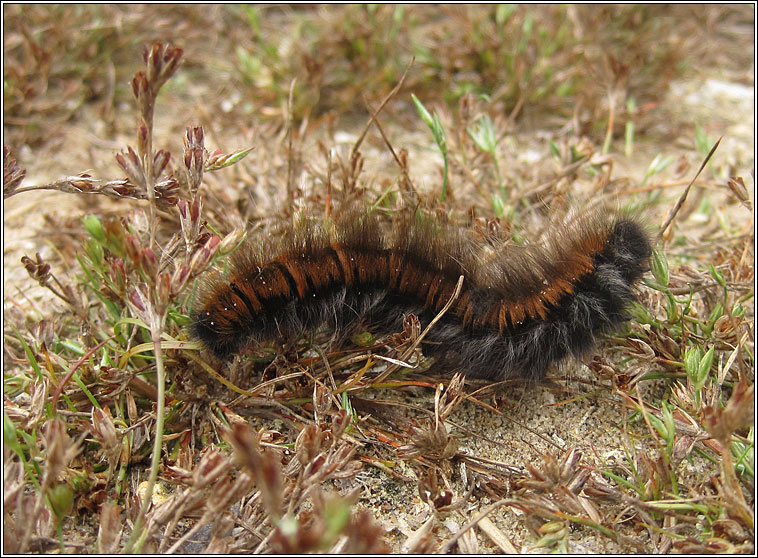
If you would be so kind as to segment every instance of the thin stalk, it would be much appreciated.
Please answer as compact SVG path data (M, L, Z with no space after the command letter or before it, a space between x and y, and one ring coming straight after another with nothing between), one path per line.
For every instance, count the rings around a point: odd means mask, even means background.
M498 187L504 200L508 199L507 193L503 185L503 183L495 150L493 150L491 154L492 156L495 170Z
M165 413L165 375L160 340L162 328L160 324L154 324L151 328L151 334L155 352L157 396L155 436L152 454L150 474L144 495L140 513L135 524L132 534L124 549L125 553L132 553L132 547L135 553L140 553L146 538L148 531L143 529L146 516L152 500L152 495L157 478L160 465Z
M446 151L443 155L444 167L443 183L442 188L440 200L441 202L445 202L448 183L448 159Z
M615 120L615 114L616 96L612 91L609 95L609 112L607 129L601 153L602 155L606 155L610 149L613 135L613 128Z
M62 522L62 518L57 521L57 529L56 527L57 532L60 552L61 554L65 554L65 543L63 533Z

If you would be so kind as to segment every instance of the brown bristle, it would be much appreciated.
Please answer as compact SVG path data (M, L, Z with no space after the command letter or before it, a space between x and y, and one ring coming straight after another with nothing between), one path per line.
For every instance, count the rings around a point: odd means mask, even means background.
M356 271L355 258L349 253L345 247L338 245L333 245L333 248L338 257L339 267L343 274L343 280L346 285L350 286L354 284L356 276Z

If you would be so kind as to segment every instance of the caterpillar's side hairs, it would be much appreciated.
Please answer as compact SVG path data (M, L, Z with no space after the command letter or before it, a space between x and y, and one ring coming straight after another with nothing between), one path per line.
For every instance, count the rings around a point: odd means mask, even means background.
M295 228L277 248L241 250L234 260L229 279L210 282L200 310L193 316L192 334L221 359L239 351L252 340L291 339L324 324L338 331L362 321L384 328L388 332L400 331L404 314L415 313L426 326L445 305L453 293L460 275L465 276L462 291L442 319L432 328L424 340L423 352L463 371L470 377L497 379L519 376L536 379L543 377L549 364L571 354L579 356L593 346L600 334L611 332L627 319L625 308L634 298L633 287L647 269L652 246L642 226L632 217L596 213L583 216L558 229L544 242L524 247L503 247L485 256L485 247L465 232L427 218L400 217L389 234L383 234L375 216L346 212L346 216L327 227L312 221Z

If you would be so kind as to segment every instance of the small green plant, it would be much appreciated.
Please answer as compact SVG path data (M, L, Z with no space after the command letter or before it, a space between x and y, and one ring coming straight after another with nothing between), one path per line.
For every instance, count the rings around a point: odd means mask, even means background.
M657 154L649 165L641 182L640 187L644 187L652 177L663 172L671 163L675 159L671 156L664 156L660 154Z
M484 152L489 154L492 159L496 177L498 189L503 199L507 201L508 197L503 184L498 161L497 148L499 141L494 125L488 114L484 114L480 119L476 128L469 128L468 133L477 146Z
M448 184L448 155L446 134L438 115L436 111L431 115L421 101L413 94L410 94L421 119L428 127L432 133L435 142L443 158L444 167L443 176L443 182L440 197L440 201L445 202Z

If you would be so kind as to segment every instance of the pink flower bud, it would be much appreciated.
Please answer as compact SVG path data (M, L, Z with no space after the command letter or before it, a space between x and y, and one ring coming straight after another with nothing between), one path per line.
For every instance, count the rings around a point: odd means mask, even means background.
M190 213L193 224L196 224L199 220L200 215L202 206L202 202L201 198L197 198L190 203Z
M128 294L128 298L131 303L139 312L144 313L147 311L147 302L142 294L139 290L135 289L131 289Z
M200 147L195 148L193 157L194 161L194 170L196 174L200 177L202 177L203 167L203 149L204 148Z
M145 95L148 90L148 82L145 73L140 71L136 73L132 80L132 84L133 90L135 96L138 100Z
M173 295L176 295L182 291L188 280L190 276L190 267L186 264L185 264L175 270L171 278L171 291Z
M146 58L147 74L147 78L150 83L155 82L156 77L160 74L163 64L162 56L163 46L160 42L154 42Z
M140 258L140 248L138 240L135 236L129 233L125 233L124 237L125 237L126 250L127 256L135 266L139 267L141 259Z
M155 300L158 313L163 314L170 301L171 289L171 276L167 273L160 273L156 283L155 296L156 300Z
M158 269L158 259L154 251L150 248L143 248L141 255L141 260L142 266L149 279L155 279Z
M154 159L153 168L153 174L155 180L162 174L169 162L171 157L169 152L163 150L159 150L155 155Z
M190 268L194 274L198 273L205 269L211 261L217 250L220 240L218 236L213 235L200 250L197 251L192 257L190 263Z
M144 125L140 125L137 131L137 141L139 153L147 153L148 135L148 128ZM135 152L134 156L139 160Z

